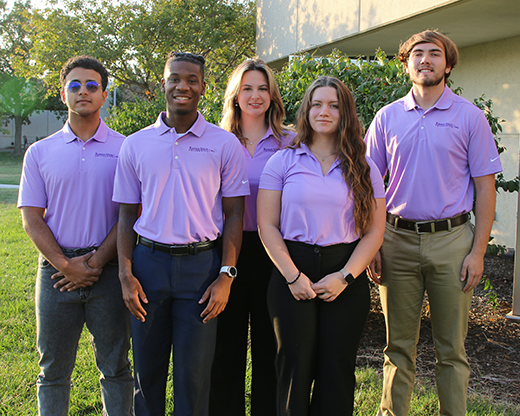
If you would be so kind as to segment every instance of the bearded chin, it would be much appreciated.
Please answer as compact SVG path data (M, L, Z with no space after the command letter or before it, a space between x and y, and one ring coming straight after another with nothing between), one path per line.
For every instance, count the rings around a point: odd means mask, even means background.
M440 84L444 78L445 77L441 77L438 79L429 79L427 80L422 84L426 87L435 87L435 86Z
M423 86L427 87L431 87L439 85L444 79L444 76L442 76L437 79L428 79L423 82Z

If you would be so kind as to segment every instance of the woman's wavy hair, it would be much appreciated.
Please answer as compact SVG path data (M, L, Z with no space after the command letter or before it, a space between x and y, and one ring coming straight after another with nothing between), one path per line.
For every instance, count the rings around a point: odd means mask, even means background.
M349 196L354 200L354 217L357 234L361 236L367 232L372 222L372 211L375 200L370 174L370 168L365 157L366 151L366 145L363 139L363 128L357 115L355 101L347 86L340 80L334 77L322 76L314 81L306 92L298 112L297 123L297 135L294 140L294 147L300 147L303 142L308 146L312 145L314 131L309 121L309 113L312 106L312 100L315 90L322 87L331 87L335 89L338 97L340 118L335 151L339 157L344 179L349 188Z
M280 92L272 72L265 62L259 59L248 59L237 66L229 78L224 98L223 115L220 125L222 128L236 135L244 146L246 138L243 135L241 127L241 110L237 102L239 92L242 79L245 73L249 71L260 71L266 76L271 103L265 114L265 121L269 126L275 138L281 143L282 136L285 136L287 128L283 124L285 112Z

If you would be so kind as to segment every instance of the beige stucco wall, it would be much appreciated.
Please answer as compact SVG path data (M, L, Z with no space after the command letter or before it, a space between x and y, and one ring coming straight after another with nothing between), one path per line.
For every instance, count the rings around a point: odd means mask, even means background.
M359 0L360 10L360 31L368 30L380 25L386 24L398 20L420 13L434 9L439 6L443 6L451 3L455 3L460 0L388 0L384 1L380 0Z
M333 40L339 37L358 32L359 23L359 0L345 0L341 1L327 0L316 1L312 0L257 0L257 54L267 61L316 45Z
M500 136L502 142L507 149L501 156L505 178L512 178L519 174L520 112L520 55L513 52L520 50L520 36L498 41L465 48L460 50L460 65L453 72L454 85L463 87L463 97L472 100L485 93L486 98L491 98L493 102L493 113L506 121L502 123L503 132ZM503 192L498 195L495 221L492 234L495 238L495 242L511 248L515 247L518 195Z
M439 6L458 2L458 0L331 0L257 0L257 54L268 62L287 55L335 40L420 13L434 9Z

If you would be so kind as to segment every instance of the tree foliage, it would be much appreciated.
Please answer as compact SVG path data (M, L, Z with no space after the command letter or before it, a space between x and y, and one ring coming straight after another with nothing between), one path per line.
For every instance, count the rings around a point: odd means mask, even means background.
M30 2L16 2L12 9L8 10L5 2L1 1L0 6L0 118L4 120L13 120L15 125L14 144L14 154L21 154L22 125L30 123L29 118L34 112L45 108L46 102L46 89L42 82L35 78L22 78L15 69L18 66L27 64L30 50L32 45L30 38L30 32L28 23L30 19Z
M30 29L29 25L30 17L30 0L16 2L10 10L7 7L5 0L0 0L0 72L13 75L16 67L26 63L32 44L30 38Z
M152 97L162 76L166 55L171 51L186 51L202 54L207 59L207 70L206 79L211 83L220 84L226 81L227 75L244 57L254 55L255 45L255 5L254 1L226 0L125 0L115 3L105 0L65 0L63 7L53 7L32 13L31 25L33 29L31 55L35 63L32 67L18 68L27 74L44 74L46 82L52 85L58 85L59 70L65 61L72 56L80 54L89 54L102 61L118 84L122 84L141 96Z
M209 85L208 96L214 88L224 88L227 76L235 66L245 58L255 55L255 2L251 0L122 0L118 2L107 0L66 0L60 3L50 0L48 7L41 10L32 9L29 0L17 1L9 12L5 0L0 0L0 68L1 77L0 117L15 118L15 152L21 152L21 126L35 110L47 108L58 112L64 109L56 98L59 87L59 73L62 66L70 57L81 54L92 55L104 63L121 91L125 93L124 100L132 101L137 97L146 99L149 103L124 104L121 108L113 110L113 119L118 128L127 133L150 120L148 115L162 106L162 98L157 93L167 54L171 51L188 51L201 54L206 58L206 79ZM202 109L212 122L215 112L206 110L203 104ZM44 85L48 100L43 100ZM214 106L213 102L206 101L209 107Z

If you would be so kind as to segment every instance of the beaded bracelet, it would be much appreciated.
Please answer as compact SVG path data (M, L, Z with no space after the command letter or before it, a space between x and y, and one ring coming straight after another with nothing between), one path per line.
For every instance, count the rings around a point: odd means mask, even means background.
M301 272L299 269L297 277L292 281L288 282L287 283L286 281L287 285L291 285L295 283L299 278L301 274Z

